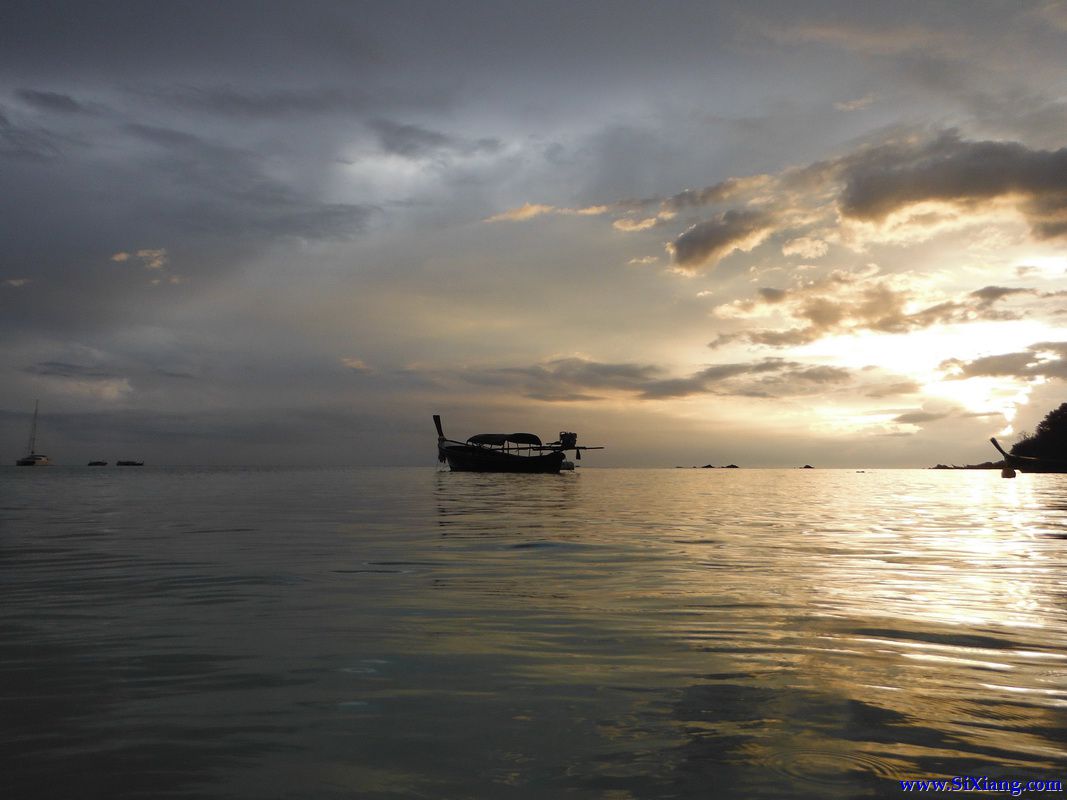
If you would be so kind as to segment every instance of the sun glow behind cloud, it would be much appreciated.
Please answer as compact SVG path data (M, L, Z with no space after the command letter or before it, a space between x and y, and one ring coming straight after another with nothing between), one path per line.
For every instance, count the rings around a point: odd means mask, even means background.
M794 352L798 356L859 369L873 365L919 383L923 396L949 401L972 413L999 412L1010 421L1015 417L1019 405L1026 403L1033 386L1045 382L1040 378L1025 380L1009 376L989 377L953 378L943 365L951 359L969 361L986 356L1023 351L1033 342L1056 339L1063 333L1046 322L1021 320L1008 322L981 322L964 325L941 326L900 335L866 331L858 334L832 337L799 348Z

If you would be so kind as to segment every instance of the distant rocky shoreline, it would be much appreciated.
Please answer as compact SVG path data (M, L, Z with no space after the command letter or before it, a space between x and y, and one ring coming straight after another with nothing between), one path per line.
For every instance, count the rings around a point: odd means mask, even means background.
M998 461L989 461L978 464L966 465L961 466L955 465L938 464L928 469L944 470L974 470L997 469L1004 469L1007 465L1003 459Z

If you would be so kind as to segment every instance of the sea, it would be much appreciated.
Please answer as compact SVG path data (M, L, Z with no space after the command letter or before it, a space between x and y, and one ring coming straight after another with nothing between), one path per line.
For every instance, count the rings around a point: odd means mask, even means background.
M998 471L638 469L583 468L558 475L493 475L410 469L72 467L0 470L0 796L14 800L157 798L606 798L855 798L970 790L980 796L1058 795L1067 779L1067 475L1024 475L1004 480Z

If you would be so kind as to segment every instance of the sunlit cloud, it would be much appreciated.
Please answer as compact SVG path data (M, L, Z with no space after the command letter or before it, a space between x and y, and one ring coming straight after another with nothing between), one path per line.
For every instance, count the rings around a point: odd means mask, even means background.
M930 279L907 274L887 275L853 273L837 271L819 280L808 281L789 288L761 287L753 298L734 301L716 306L712 312L721 319L776 320L790 325L784 328L749 329L736 335L753 344L775 347L804 345L826 337L866 331L890 334L901 334L938 326L996 320L1007 321L1021 318L1021 311L1002 307L1005 302L1014 298L1047 299L1034 288L988 286L969 292L947 296L930 287Z
M839 111L850 112L862 110L870 106L874 99L872 95L866 95L866 96L848 101L838 102L834 104L834 108Z
M826 255L829 250L829 245L824 241L806 236L802 236L791 240L785 243L782 247L782 254L785 256L797 256L808 259L816 259Z
M783 255L811 260L825 257L835 242L861 253L874 244L910 245L956 232L977 230L994 247L1004 247L1003 230L1017 228L1016 238L1028 228L1039 240L1067 236L1067 148L1055 151L1032 149L1019 142L967 141L954 129L931 136L907 136L864 147L837 158L783 171L779 174L732 178L701 189L686 190L670 197L619 201L594 207L598 215L617 215L612 227L627 234L664 227L679 212L731 201L735 206L688 227L666 245L678 270L689 274L709 269L733 252L750 252L772 237L784 240L779 246ZM519 221L550 213L575 214L574 210L529 203L489 219ZM654 216L637 216L633 210L658 204L660 211Z
M342 365L353 372L358 373L367 373L371 372L370 366L362 359L354 357L342 357L340 360Z
M145 269L157 270L162 269L166 266L168 258L166 249L159 248L157 249L141 249L134 252L117 252L110 257L110 260L117 263L124 263L136 258Z
M627 219L621 219L617 220L613 223L613 227L617 230L625 232L635 232L647 230L656 226L659 221L656 217L651 217L639 220Z

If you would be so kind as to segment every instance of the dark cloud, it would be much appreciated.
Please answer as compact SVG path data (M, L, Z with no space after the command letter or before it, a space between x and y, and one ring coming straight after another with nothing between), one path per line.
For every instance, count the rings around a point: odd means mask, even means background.
M895 417L893 421L897 423L908 424L918 424L942 419L951 416L951 412L938 412L916 411L901 414Z
M764 302L771 304L782 302L788 296L788 291L774 288L764 287L756 290Z
M1010 296L1024 294L1035 294L1034 290L1026 288L1010 288L990 285L974 291L970 293L970 296L977 299L984 306L991 305L997 301Z
M599 362L577 358L559 359L532 366L467 372L461 378L470 383L515 391L530 399L546 401L571 401L603 399L594 392L625 392L643 400L675 398L704 394L731 396L774 397L808 394L852 381L851 370L823 365L811 365L773 357L751 362L715 364L684 377L662 378L663 369L650 365Z
M66 378L108 380L120 377L113 372L102 367L55 361L47 361L35 364L25 368L24 371L30 374Z
M1040 342L1032 345L1025 351L987 356L967 361L956 359L951 359L941 364L941 369L945 370L951 378L964 379L974 377L1012 377L1022 379L1040 378L1067 380L1067 342Z
M896 210L924 201L944 201L967 206L1007 196L1019 198L1021 210L1026 214L1036 235L1044 239L1067 234L1067 148L1052 151L1031 149L1017 142L987 141L964 141L956 131L948 131L932 139L919 142L894 143L868 150L844 161L841 177L844 184L839 203L844 216L863 220L880 221Z
M469 141L411 124L399 123L384 119L376 119L367 123L377 135L381 146L387 152L410 158L416 158L435 154L442 151L449 151L467 154L478 152L498 152L502 146L498 139L486 138Z
M712 266L725 256L737 250L750 249L772 231L775 222L774 217L766 212L732 209L714 218L694 225L675 239L671 246L675 262L680 267L695 270L705 266Z
M719 203L723 202L751 188L754 182L759 183L761 179L730 178L717 184L696 190L686 190L661 201L661 206L666 210L677 211Z
M61 137L43 128L15 124L0 107L0 158L31 161L46 161L59 157L62 152L60 148Z
M377 133L382 148L388 152L407 157L418 157L427 153L455 146L452 138L442 133L425 129L415 125L397 123L379 118L367 124Z
M303 194L291 185L270 177L262 156L246 149L218 143L204 137L181 130L137 123L126 125L127 132L158 150L147 165L158 175L168 177L172 190L160 200L163 211L179 229L209 234L276 238L294 236L311 239L330 238L348 238L361 232L375 209L367 205L325 202Z
M361 114L378 108L377 98L358 90L327 87L312 87L296 89L256 88L242 89L232 86L202 85L198 86L170 86L136 90L135 95L169 106L226 117L258 119L284 118L296 116L304 117L334 113Z
M749 363L733 363L714 365L685 378L668 379L650 382L641 389L641 397L648 399L657 399L673 397L680 397L709 392L713 386L743 376L759 375L771 372L776 372L797 367L796 363L777 358L768 358L761 361Z
M15 94L25 103L40 110L64 113L79 113L87 110L70 95L55 92L26 89L18 89Z
M587 396L589 390L613 390L636 391L655 377L661 370L656 366L627 363L607 363L578 358L563 358L528 367L505 368L466 374L465 378L469 381L499 386L510 386L532 399L548 399L556 401L569 398L574 399Z

